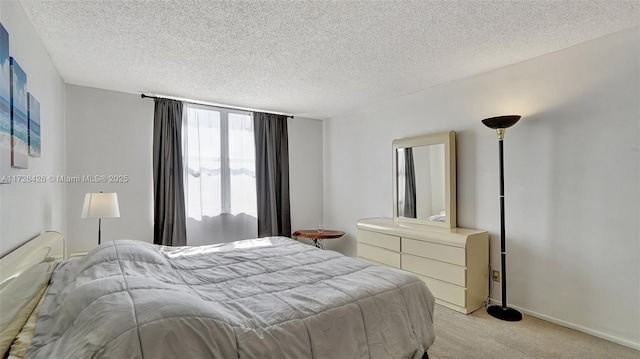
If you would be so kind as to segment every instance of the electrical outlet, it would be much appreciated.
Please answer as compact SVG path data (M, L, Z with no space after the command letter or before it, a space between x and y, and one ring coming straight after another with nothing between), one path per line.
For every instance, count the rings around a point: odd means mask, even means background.
M492 273L492 277L495 282L500 282L500 271L498 270L493 270Z

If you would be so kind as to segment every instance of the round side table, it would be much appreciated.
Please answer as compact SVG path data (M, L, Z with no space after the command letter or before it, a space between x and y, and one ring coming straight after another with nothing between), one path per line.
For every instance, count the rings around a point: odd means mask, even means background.
M336 239L342 237L346 232L335 230L324 230L321 233L316 230L298 230L291 234L295 237L300 237L305 238L313 240L312 241L311 245L314 245L315 247L323 249L323 245L319 242L325 239Z

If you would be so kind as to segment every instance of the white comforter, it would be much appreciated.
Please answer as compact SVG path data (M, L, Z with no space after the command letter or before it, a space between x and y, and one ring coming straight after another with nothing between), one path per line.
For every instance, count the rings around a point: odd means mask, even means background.
M162 247L138 241L124 240L102 244L83 260L64 262L54 273L49 292L40 312L33 345L26 358L290 358L294 359L311 358L420 358L433 341L432 315L434 298L421 280L404 272L374 266L332 251L323 251L281 236L202 247Z

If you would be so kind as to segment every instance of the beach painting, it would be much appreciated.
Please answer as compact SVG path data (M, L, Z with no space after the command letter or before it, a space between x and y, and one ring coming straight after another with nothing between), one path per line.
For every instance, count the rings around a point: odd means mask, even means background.
M10 57L11 81L11 99L10 103L11 115L11 163L13 168L28 168L28 110L27 103L27 75L22 69L13 57Z
M9 48L9 35L5 28L0 23L0 153L10 148L11 125L10 104L10 71Z
M29 156L36 157L40 157L41 153L41 141L40 118L40 104L31 93L28 93L28 132Z

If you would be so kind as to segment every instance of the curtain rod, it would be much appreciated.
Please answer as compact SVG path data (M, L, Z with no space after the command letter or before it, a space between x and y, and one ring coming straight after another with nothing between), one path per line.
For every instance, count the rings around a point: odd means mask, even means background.
M161 99L169 99L176 100L192 104L201 105L206 105L226 109L243 111L250 112L264 112L264 111L257 110L245 108L237 107L224 106L216 104L203 101L186 100L181 98L171 97L165 97L145 95L146 94L142 93L140 98ZM294 116L280 113L265 112L271 114L283 115L289 118L294 118Z

